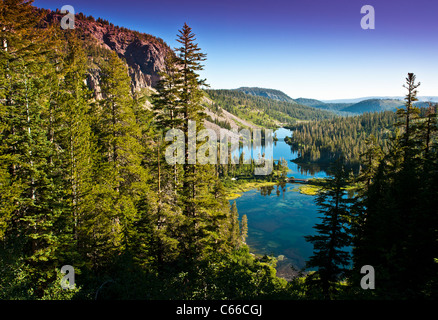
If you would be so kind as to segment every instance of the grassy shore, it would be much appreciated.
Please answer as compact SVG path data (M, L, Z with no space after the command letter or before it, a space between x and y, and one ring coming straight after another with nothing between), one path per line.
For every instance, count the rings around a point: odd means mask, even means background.
M312 195L317 195L319 191L321 188L320 186L310 185L300 185L302 186L297 186L291 191L297 191L301 193L301 194Z
M255 180L237 180L235 181L227 182L226 184L227 196L227 200L233 200L242 196L242 193L246 192L251 190L261 188L259 187L274 186L278 184L278 182L277 181Z
M297 186L291 191L295 191L308 195L317 195L318 193L322 188L325 183L326 179L322 178L312 178L314 179L309 179L309 184L308 184ZM358 186L357 184L352 184L345 188L345 190L349 192L353 192L357 190Z
M227 191L227 200L233 200L241 197L243 193L251 190L269 186L274 186L278 185L279 181L275 178L274 181L268 181L265 179L257 179L242 179L232 180L228 179L224 181L224 185ZM309 180L308 184L296 184L296 186L291 190L303 194L315 196L322 188L326 181L326 179L322 178L314 178ZM351 185L346 188L347 191L354 192L357 187L356 185Z
M227 200L232 200L240 197L243 193L251 190L269 186L276 186L280 182L276 180L272 181L268 181L265 179L252 179L248 180L244 179L239 179L237 180L228 180L224 181L224 185L227 191ZM301 192L299 193L310 195L316 195L321 188L320 184L322 179L311 179L310 184L301 185L297 185L292 191Z

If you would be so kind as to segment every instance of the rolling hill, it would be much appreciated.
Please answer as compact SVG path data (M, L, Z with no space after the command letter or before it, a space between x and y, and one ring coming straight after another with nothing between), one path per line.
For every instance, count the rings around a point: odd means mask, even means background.
M367 99L359 101L354 103L350 102L334 102L328 103L323 101L312 99L303 98L293 99L298 103L316 108L332 111L340 115L357 114L361 114L367 112L373 112L396 111L396 109L404 106L404 101L402 97L399 99L387 99L379 98ZM419 107L428 107L428 101L434 102L433 97L424 97L430 100L421 99L413 104L416 106ZM348 101L353 101L351 100L345 100Z
M279 90L274 89L270 89L255 87L241 87L235 90L237 90L250 95L264 97L279 101L281 101L295 103L294 99L293 99L283 92Z
M384 99L399 100L403 100L405 96L368 96L370 97L365 97L349 99L343 99L327 100L323 100L324 103L350 103L352 104L360 102L365 100L376 99ZM424 102L430 101L431 102L438 102L438 96L417 96L418 100Z
M404 103L403 99L379 99L375 98L371 99L360 99L362 98L346 100L346 102L328 102L310 98L299 98L293 99L283 92L279 90L254 87L242 87L234 90L245 94L258 97L271 99L271 100L290 103L292 105L300 105L330 111L339 115L344 115L359 114L367 112L372 112L395 111L397 107L402 107Z
M263 90L251 91L254 93L247 93L239 89L231 90L211 90L205 90L209 97L214 103L213 108L221 108L233 114L246 121L254 124L258 126L269 127L274 127L283 125L287 126L292 125L298 120L317 120L333 118L335 115L331 112L303 105L293 101L284 101L273 98L273 96L269 97L262 95ZM254 94L256 92L259 94Z
M314 99L302 98L298 98L293 100L301 104L317 108L329 110L334 112L338 112L343 110L343 109L348 107L352 105L352 103L328 103L318 100Z
M390 99L369 99L367 100L361 101L352 105L342 109L342 111L350 112L355 113L376 112L391 111L395 111L399 107L403 107L404 101L400 100Z

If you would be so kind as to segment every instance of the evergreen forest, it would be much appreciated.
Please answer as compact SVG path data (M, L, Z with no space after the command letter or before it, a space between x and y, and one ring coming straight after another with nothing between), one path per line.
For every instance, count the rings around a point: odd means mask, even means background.
M165 68L153 93L132 92L127 66L116 53L98 48L90 48L77 29L64 30L55 25L42 25L45 12L36 10L31 1L2 0L0 8L0 300L89 300L112 299L178 300L289 299L436 299L438 294L438 151L436 105L422 111L414 106L419 85L414 73L407 74L405 106L396 112L370 113L355 117L333 118L333 113L296 104L255 97L239 92L204 90L209 84L199 76L207 57L198 44L193 30L185 23L177 33L177 46L166 57ZM276 275L276 259L268 255L253 255L246 242L250 216L239 217L237 205L226 199L231 176L250 174L253 164L225 165L190 163L189 152L183 153L184 163L166 162L166 151L173 142L166 139L166 131L177 129L184 133L184 150L188 151L189 120L196 121L199 127L207 117L203 100L206 95L226 110L262 126L295 125L295 134L290 142L307 162L322 159L331 163L333 175L324 181L315 200L321 214L321 223L314 226L318 234L306 238L314 247L314 252L300 276L288 281ZM90 58L101 70L99 100L86 83ZM361 289L361 267L370 264L376 271L376 289ZM74 267L75 286L66 290L60 285L65 264ZM269 179L284 179L286 165L282 159ZM361 168L353 175L347 167L352 161ZM354 188L353 196L349 196L348 187ZM145 108L145 100L151 103L151 108Z

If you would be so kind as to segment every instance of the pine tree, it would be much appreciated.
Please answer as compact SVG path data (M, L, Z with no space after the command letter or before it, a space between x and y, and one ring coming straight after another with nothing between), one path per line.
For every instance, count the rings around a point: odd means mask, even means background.
M376 204L368 201L369 200L368 195L372 192L375 186L380 186L381 182L381 174L383 167L381 165L381 161L383 157L383 151L376 138L372 135L366 139L367 151L361 154L361 158L362 162L359 173L355 179L358 186L356 190L356 195L353 203L351 207L351 231L353 235L353 257L356 265L364 265L368 264L363 262L357 262L355 258L363 256L360 251L364 248L360 244L363 240L365 231L368 226L369 219L368 214L368 209ZM379 189L375 195L383 195ZM379 171L380 175L376 175Z
M153 107L156 126L166 131L170 129L182 129L184 120L182 114L183 111L180 100L180 91L182 84L182 74L179 68L179 61L173 52L168 52L165 61L165 70L160 73L160 80L156 86L157 94L153 94Z
M397 125L404 127L404 143L407 148L410 144L413 132L412 131L413 122L418 117L419 113L419 109L413 105L413 102L418 101L417 94L417 89L420 85L420 83L415 83L417 77L412 73L408 73L406 80L406 84L402 86L408 90L405 99L405 109L402 108L397 110L397 115L404 120ZM411 150L408 147L407 150Z
M55 168L58 197L63 200L59 204L62 208L63 212L61 221L63 233L59 235L62 239L63 246L62 251L66 264L74 264L77 269L83 262L79 261L79 251L84 251L79 248L86 238L86 231L82 225L84 217L89 214L86 209L90 210L95 200L91 197L92 185L93 165L95 146L90 124L90 93L84 82L86 78L86 63L87 59L77 34L74 30L67 30L65 34L66 51L61 71L61 77L55 83L57 87L53 94L53 104L50 111L51 117L50 139L57 148L52 160ZM82 252L83 256L81 260L85 259L86 252Z
M184 120L180 103L180 92L182 80L182 75L179 69L178 59L173 52L168 52L166 56L165 65L165 70L160 73L161 78L156 88L157 93L153 95L153 104L154 120L157 133L157 161L158 172L165 172L166 165L161 151L165 149L169 144L164 142L164 134L171 129L183 129L183 124ZM178 163L172 164L173 178L173 183L172 187L175 197L176 197L180 188L180 184L182 169ZM159 184L161 180L161 174L158 180ZM164 161L158 162L162 157Z
M180 29L177 40L181 45L181 47L175 49L179 59L179 63L182 67L180 71L182 74L182 86L180 96L181 105L183 109L184 123L187 130L187 121L189 120L201 122L205 117L204 109L200 102L203 95L200 86L207 86L205 79L200 79L198 72L204 69L201 63L206 60L206 54L199 51L201 50L195 42L195 34L192 33L192 29L185 23L181 31Z
M25 264L22 268L27 268L37 296L41 295L47 282L55 277L53 266L59 244L59 240L52 227L62 213L56 205L58 201L55 196L56 188L53 178L53 164L48 160L52 158L55 149L48 137L47 129L50 123L48 109L52 75L54 69L50 62L50 50L55 48L52 27L41 30L35 29L42 16L32 9L31 2L10 0L1 2L0 9L1 48L0 65L1 71L0 82L1 116L2 128L0 142L0 168L7 171L7 179L2 186L6 195L14 195L12 205L0 205L11 210L7 215L13 219L7 224L10 228L5 239L21 257Z
M197 146L189 144L189 120L196 124L196 130L203 129L203 121L206 117L201 101L202 95L201 86L205 86L205 80L199 79L198 71L202 70L201 62L205 60L205 54L201 53L191 28L185 23L176 40L182 45L175 49L178 59L179 68L181 75L181 87L178 100L181 107L183 123L182 128L186 140L181 193L180 198L183 214L186 218L181 242L183 246L182 250L188 260L204 257L215 250L215 245L221 237L219 227L222 220L229 218L229 212L224 211L223 197L219 198L215 197L213 193L216 178L211 164L202 164L192 163L197 152Z
M93 252L93 265L101 265L117 252L123 252L126 248L129 237L129 227L137 218L136 204L147 191L148 171L142 166L143 156L143 147L141 143L141 130L137 125L133 105L133 100L130 89L130 80L126 65L119 59L115 53L110 53L108 59L101 65L101 91L103 98L95 108L96 117L95 122L96 133L99 152L93 171L94 178L96 182L93 193L99 200L92 215L88 217L88 226L92 241L89 245Z
M436 134L437 130L436 121L437 123L437 113L438 105L433 105L429 101L429 106L426 110L423 120L425 120L419 124L418 129L418 135L417 139L419 144L422 145L422 150L424 153L424 157L427 158L430 156L430 152L432 148L433 139Z
M205 84L205 80L200 80L199 76L196 72L202 70L201 62L205 60L205 54L201 53L199 47L194 41L196 40L191 28L186 23L180 31L177 40L182 46L175 49L179 61L181 76L181 87L179 95L179 99L182 110L183 130L185 137L184 176L182 194L183 199L184 215L192 219L196 216L196 207L195 203L197 178L196 177L199 166L191 164L188 164L194 160L188 158L190 153L192 158L196 150L196 146L189 144L189 121L193 121L196 124L197 130L202 129L205 116L201 102L202 93L200 86ZM191 228L195 229L197 227L193 226Z
M146 151L143 165L150 169L151 179L151 183L149 183L150 192L146 193L139 202L137 207L139 218L133 225L133 238L132 242L137 244L136 248L131 248L137 262L144 267L150 270L161 270L168 264L175 262L179 255L178 249L180 236L178 230L184 222L184 216L182 216L177 193L179 186L180 177L179 176L182 171L179 164L171 165L167 163L164 155L167 144L164 141L162 132L160 128L154 128L154 124L155 117L151 114L146 127L152 128L150 131L144 134L144 147Z
M240 235L242 243L246 243L246 241L248 234L248 220L247 215L243 215L241 221L240 231Z
M318 234L311 236L305 236L306 241L312 243L314 247L314 253L309 259L306 264L306 268L318 268L318 270L307 279L312 286L316 286L322 290L323 297L327 299L331 298L337 281L346 275L349 262L349 253L343 249L350 244L351 237L347 225L350 213L349 204L349 200L345 198L345 188L347 185L348 174L345 170L344 166L338 160L334 169L334 175L332 179L328 179L319 193L315 201L319 208L319 212L323 214L321 218L322 222L314 226Z
M237 208L236 201L234 201L231 207L231 224L230 237L230 241L234 248L236 248L236 249L240 247L242 243L240 235L239 220L239 216Z
M388 141L388 147L370 174L368 186L363 193L365 217L362 221L359 234L355 232L355 269L358 270L363 264L369 264L379 271L379 286L374 293L380 297L423 297L431 295L436 270L433 252L436 252L436 198L437 193L436 184L431 181L436 175L436 150L427 137L434 139L433 131L436 126L428 115L421 118L419 112L410 104L415 100L417 84L415 82L415 75L408 74L406 89L408 90L406 108L398 111L401 121L395 125L403 130Z
M394 262L399 266L390 271L394 287L401 287L405 285L412 288L411 280L407 278L412 269L410 266L411 257L416 256L418 237L413 235L418 233L417 226L419 223L419 216L417 212L420 198L419 191L421 187L420 174L423 170L421 158L422 156L422 142L419 146L415 138L419 132L419 116L420 112L418 108L413 106L413 102L418 100L416 97L418 88L421 83L415 83L416 77L413 73L409 73L404 86L407 90L405 108L396 111L401 120L397 125L404 129L400 145L403 149L401 166L399 172L395 171L393 190L394 200L397 201L394 222L393 234L397 240L393 247L395 253Z

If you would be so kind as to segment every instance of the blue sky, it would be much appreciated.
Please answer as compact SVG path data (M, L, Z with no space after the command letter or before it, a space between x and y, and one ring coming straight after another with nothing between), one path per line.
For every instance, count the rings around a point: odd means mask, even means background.
M256 86L282 90L293 98L337 99L373 96L398 96L406 94L402 86L408 72L414 72L421 83L419 95L438 95L438 0L395 1L381 0L336 0L332 1L314 0L224 0L220 1L202 0L107 1L97 0L67 0L63 1L35 0L34 6L55 9L69 3L77 12L104 18L115 24L161 37L172 47L176 46L176 34L185 22L193 29L200 47L208 55L202 75L214 89L228 89L243 86ZM360 12L362 5L372 5L375 10L375 30L363 30L359 24L363 16Z

